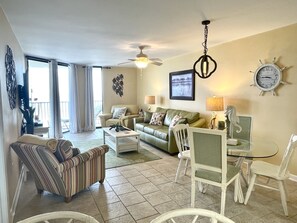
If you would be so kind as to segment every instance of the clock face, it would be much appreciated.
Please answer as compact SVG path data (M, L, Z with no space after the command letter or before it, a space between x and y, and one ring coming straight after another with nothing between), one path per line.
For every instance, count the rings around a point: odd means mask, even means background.
M255 73L254 80L255 83L257 87L263 91L270 91L274 89L279 85L282 78L282 74L280 68L274 64L264 64L258 68Z

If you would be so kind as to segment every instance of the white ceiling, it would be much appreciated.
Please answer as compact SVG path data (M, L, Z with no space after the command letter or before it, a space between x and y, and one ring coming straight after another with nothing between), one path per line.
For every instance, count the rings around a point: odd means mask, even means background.
M264 32L288 25L297 23L297 0L182 0L59 0L0 0L0 5L5 13L12 28L25 54L45 58L52 58L63 62L90 65L115 66L119 63L124 62L129 58L134 58L138 52L137 46L141 44L148 44L152 47L143 51L151 57L157 57L165 60L169 58L188 53L202 50L203 34L203 28L201 21L207 19L211 20L209 27L208 47Z

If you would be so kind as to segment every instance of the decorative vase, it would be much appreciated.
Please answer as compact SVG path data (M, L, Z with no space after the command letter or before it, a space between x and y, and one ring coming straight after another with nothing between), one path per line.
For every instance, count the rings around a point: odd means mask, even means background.
M28 122L30 123L26 123L26 133L29 134L34 134L34 122Z

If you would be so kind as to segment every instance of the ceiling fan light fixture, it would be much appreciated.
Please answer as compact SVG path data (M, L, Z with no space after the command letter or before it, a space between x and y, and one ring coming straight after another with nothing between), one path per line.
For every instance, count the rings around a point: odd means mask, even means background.
M148 65L149 61L147 57L138 57L135 61L136 66L141 69L146 68Z

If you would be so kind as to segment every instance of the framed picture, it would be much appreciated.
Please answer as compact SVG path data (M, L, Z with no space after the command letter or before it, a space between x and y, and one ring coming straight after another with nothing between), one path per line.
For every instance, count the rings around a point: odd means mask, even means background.
M195 100L195 76L192 68L191 70L187 70L174 72L169 73L170 94L170 99L181 100Z

